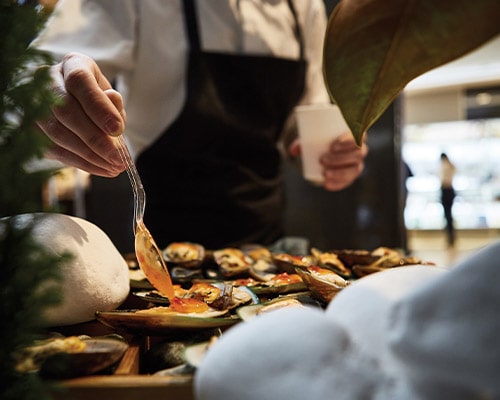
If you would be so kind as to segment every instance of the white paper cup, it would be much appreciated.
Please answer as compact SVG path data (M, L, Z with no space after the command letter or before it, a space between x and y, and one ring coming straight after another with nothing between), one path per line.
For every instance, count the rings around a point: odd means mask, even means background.
M342 134L350 131L342 115L338 106L330 104L319 104L315 105L303 105L295 107L295 113L302 152L301 156L302 160L303 175L305 179L320 185L324 180L322 172L322 168L319 161L321 155L327 152L329 144L337 137Z

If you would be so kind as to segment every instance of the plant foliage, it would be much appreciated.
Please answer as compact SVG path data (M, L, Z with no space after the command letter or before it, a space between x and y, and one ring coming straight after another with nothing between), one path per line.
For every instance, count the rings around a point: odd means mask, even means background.
M500 4L498 0L341 0L330 16L325 39L324 52L324 69L325 79L332 99L340 108L358 143L362 140L363 133L375 122L410 81L429 70L451 61L471 51L500 33Z
M43 312L46 307L57 304L60 300L60 291L58 285L46 285L47 281L57 282L60 266L68 257L51 255L33 239L32 231L37 222L36 218L21 224L19 219L6 217L39 211L40 203L37 199L41 189L51 172L32 172L25 166L32 160L41 157L47 143L45 137L36 130L35 121L44 117L55 100L50 91L50 78L46 69L34 73L31 66L51 63L49 56L28 46L43 26L46 16L33 6L24 5L12 0L0 0L0 52L2 56L0 68L0 216L5 217L0 220L0 319L2 326L0 333L0 398L7 400L42 400L50 398L48 387L36 374L18 374L15 369L15 362L12 356L14 350L29 345L43 333Z
M2 119L0 129L0 171L9 171L1 175L0 216L35 211L39 205L38 197L42 186L51 172L30 172L26 170L26 164L34 158L41 157L48 139L36 130L34 122L48 113L51 105L55 100L49 88L48 69L39 69L36 74L28 66L49 64L51 59L48 55L28 46L43 25L45 16L31 6L21 5L11 0L0 0L0 47L2 58L0 65L0 115Z

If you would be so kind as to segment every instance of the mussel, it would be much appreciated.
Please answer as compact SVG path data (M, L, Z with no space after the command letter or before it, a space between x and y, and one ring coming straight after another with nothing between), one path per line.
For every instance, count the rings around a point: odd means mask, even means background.
M312 248L311 251L312 254L315 258L318 265L324 268L332 270L337 273L343 277L348 278L352 277L352 271L347 267L344 264L336 253L332 252L322 252L316 248Z
M203 263L205 256L205 248L200 244L188 242L172 242L163 250L163 254L166 261L171 264L186 268L198 268Z
M342 278L342 277L331 270L319 267L320 266L311 266L306 269L297 268L296 271L302 278L304 282L313 295L324 302L329 303L337 293L338 293L344 288L348 286L350 282Z
M241 249L235 248L224 248L213 252L213 257L215 262L220 269L221 274L225 277L231 277L239 275L248 272L253 262L251 258L244 253Z
M289 273L295 273L295 268L301 268L305 269L309 266L314 264L314 257L311 255L293 255L284 253L281 253L273 255L273 263L277 266L279 270Z

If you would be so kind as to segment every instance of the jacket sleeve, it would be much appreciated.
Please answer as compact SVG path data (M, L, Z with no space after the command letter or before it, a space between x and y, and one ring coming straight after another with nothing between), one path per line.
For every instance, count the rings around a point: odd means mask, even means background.
M33 45L52 54L57 61L70 52L78 52L88 55L96 61L110 81L115 78L118 71L132 69L134 53L137 15L135 0L59 0L45 28L35 40Z

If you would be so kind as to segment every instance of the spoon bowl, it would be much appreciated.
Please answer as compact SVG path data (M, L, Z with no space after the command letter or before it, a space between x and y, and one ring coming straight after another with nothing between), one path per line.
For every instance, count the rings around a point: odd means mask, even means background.
M162 294L171 299L174 297L174 293L171 281L171 278L161 252L155 242L151 234L142 221L137 224L137 228L135 232L135 250L139 265L146 277L155 288Z

